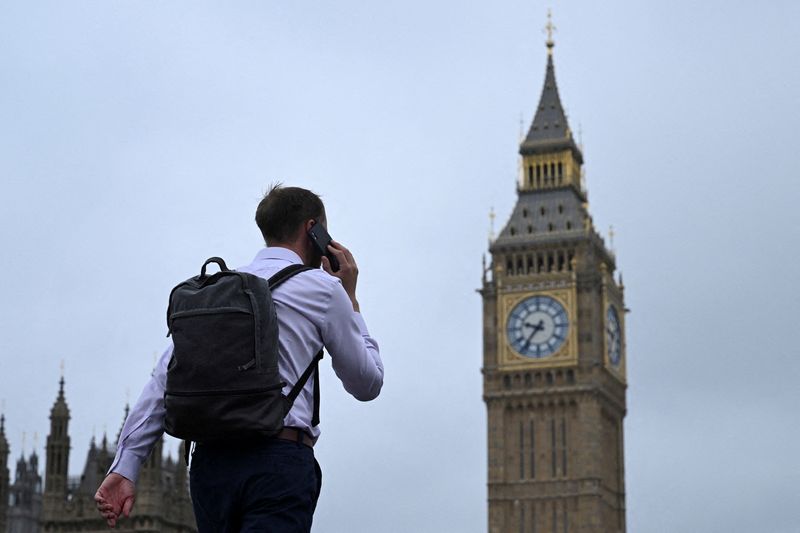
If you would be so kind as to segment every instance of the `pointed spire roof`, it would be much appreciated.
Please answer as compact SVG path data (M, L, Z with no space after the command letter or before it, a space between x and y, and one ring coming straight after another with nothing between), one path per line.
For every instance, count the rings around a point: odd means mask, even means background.
M51 419L54 417L69 418L69 409L66 402L64 392L64 386L65 382L63 374L59 382L59 391L58 396L51 410Z
M116 437L116 442L118 446L120 438L125 425L125 423L127 420L130 412L130 408L129 403L126 403L122 423ZM105 439L105 434L104 436L104 441Z
M554 71L553 54L554 43L552 39L553 24L548 20L548 39L546 43L548 51L545 78L538 106L533 120L526 136L520 146L520 154L525 155L551 152L570 148L575 154L581 164L583 160L581 152L574 140L568 122L567 117L560 99Z
M9 451L9 445L5 433L5 418L4 413L0 413L0 455L5 454L7 455ZM0 464L0 468L4 467L5 465Z

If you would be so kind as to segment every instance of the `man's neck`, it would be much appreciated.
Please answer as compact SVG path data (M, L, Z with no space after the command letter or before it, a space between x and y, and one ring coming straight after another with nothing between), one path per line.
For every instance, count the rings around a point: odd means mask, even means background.
M309 259L307 256L307 252L302 245L298 242L291 242L287 243L285 242L283 243L276 243L268 244L269 247L278 247L288 249L292 251L298 255L302 261L304 265L309 265Z

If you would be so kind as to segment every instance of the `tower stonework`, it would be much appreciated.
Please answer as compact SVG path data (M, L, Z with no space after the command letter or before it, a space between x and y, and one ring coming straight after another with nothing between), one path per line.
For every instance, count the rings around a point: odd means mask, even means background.
M570 130L555 81L552 35L548 36L545 81L532 124L520 147L521 167L514 210L501 232L490 244L491 264L485 269L482 287L484 348L483 373L488 419L488 533L619 533L626 532L623 445L623 421L626 411L626 361L624 337L624 290L621 279L615 280L616 259L593 226L583 179L583 155Z
M7 521L7 533L40 533L40 520L42 509L42 481L39 471L39 462L37 454L34 450L27 459L22 454L19 458L16 465L15 480L10 489L9 500L10 504Z
M46 451L46 459L45 482L43 502L43 513L45 519L59 508L60 504L67 499L67 490L70 442L68 427L70 416L64 393L64 378L62 377L59 384L59 392L50 413L50 432L47 438Z

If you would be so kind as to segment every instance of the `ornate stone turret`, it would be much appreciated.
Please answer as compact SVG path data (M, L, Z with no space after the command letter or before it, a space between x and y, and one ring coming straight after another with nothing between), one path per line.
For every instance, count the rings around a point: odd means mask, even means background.
M55 510L67 498L68 470L70 446L70 438L68 432L68 426L70 418L70 412L65 399L64 390L64 379L62 375L58 396L51 410L50 418L51 424L46 446L46 469L44 499L44 511L45 515Z
M4 414L0 413L0 532L6 531L7 525L7 519L9 496L10 474L8 469L9 445L5 433L5 419Z
M27 461L22 453L16 465L15 480L9 491L9 499L10 505L7 519L9 533L26 532L40 532L40 517L42 509L42 484L38 466L38 457L34 450Z

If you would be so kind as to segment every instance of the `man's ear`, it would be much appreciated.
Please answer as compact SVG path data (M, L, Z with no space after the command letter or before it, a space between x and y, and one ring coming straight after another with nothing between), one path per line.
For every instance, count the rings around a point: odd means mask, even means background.
M304 227L304 232L307 234L315 224L316 223L314 219L310 219L305 222Z

